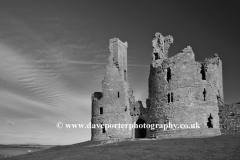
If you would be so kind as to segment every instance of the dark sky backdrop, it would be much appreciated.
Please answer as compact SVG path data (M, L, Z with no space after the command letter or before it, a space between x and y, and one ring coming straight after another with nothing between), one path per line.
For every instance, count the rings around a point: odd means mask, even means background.
M128 41L128 76L130 85L133 89L137 100L142 100L144 104L148 94L148 77L150 68L152 48L151 42L155 32L173 36L174 42L169 51L169 57L181 52L188 45L192 47L197 61L201 61L217 52L223 62L224 97L226 103L240 102L240 76L239 72L240 64L240 46L239 41L240 33L239 29L240 5L239 1L201 0L177 0L173 1L169 0L144 0L111 1L101 0L75 0L39 0L0 0L0 143L30 143L53 144L67 144L90 140L90 129L57 129L55 124L59 121L65 123L89 123L91 116L91 94L96 91L101 91L101 86L109 53L109 39L116 37L124 42Z

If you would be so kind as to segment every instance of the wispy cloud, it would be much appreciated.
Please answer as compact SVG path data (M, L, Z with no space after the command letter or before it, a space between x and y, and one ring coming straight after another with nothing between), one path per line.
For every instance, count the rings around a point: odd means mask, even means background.
M108 64L103 62L87 61L83 61L67 60L41 60L37 61L31 61L34 63L52 63L56 64L63 63L70 64L85 65L106 65Z
M15 123L9 120L7 120L7 123L11 125L15 125Z
M43 18L36 20L30 15L26 17L18 17L17 15L9 13L7 17L0 15L0 112L0 123L1 127L0 136L0 143L11 142L18 140L34 141L36 139L42 141L56 143L61 140L66 143L74 142L75 139L68 140L69 135L56 129L56 123L59 121L73 123L86 123L90 122L91 102L91 94L96 91L101 91L101 82L104 76L109 54L108 41L104 42L90 41L92 37L87 37L82 34L75 35L80 30L69 30L69 25L65 25L70 22L58 17ZM130 68L129 77L131 77L131 73L149 66L138 64L136 59L129 57L129 66ZM78 138L86 141L86 137L90 138L90 130L80 130L78 131L68 131L72 136L85 135L85 140L82 136ZM40 130L39 134L32 133L32 130ZM61 135L66 136L63 141Z

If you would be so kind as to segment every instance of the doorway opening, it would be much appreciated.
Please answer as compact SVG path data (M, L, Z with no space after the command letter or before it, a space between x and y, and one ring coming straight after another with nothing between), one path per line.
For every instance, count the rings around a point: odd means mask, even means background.
M138 128L135 128L135 138L146 138L146 133L147 135L146 130L147 132L146 127L144 129L144 124L146 124L146 122L142 119L138 119L136 123L138 126Z

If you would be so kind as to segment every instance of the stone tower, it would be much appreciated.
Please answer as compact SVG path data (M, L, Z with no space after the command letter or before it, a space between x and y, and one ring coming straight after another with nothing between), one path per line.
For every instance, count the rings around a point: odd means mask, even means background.
M168 58L168 50L173 42L172 36L163 37L160 33L156 33L152 43L153 48L152 59L149 78L149 96L147 100L149 111L148 115L150 124L164 124L168 123L177 124L188 124L189 126L197 122L201 128L197 129L179 129L173 130L169 128L166 132L160 129L151 130L149 135L153 134L160 138L182 137L205 136L220 135L218 112L219 114L218 104L223 101L222 67L222 62L216 53L211 58L207 58L204 62L195 62L195 56L190 46L188 46L182 50L182 52L172 57Z
M132 130L128 128L106 128L103 124L131 124L132 119L130 115L130 106L129 99L132 95L132 92L127 81L127 46L128 48L127 42L123 43L118 38L110 39L110 44L109 48L110 50L109 63L106 67L106 73L102 82L102 92L96 92L92 94L92 124L98 124L102 125L102 128L92 128L92 135L91 140L106 140L112 138L132 138Z
M222 68L222 62L217 54L200 62L195 62L195 56L190 45L183 49L181 53L169 58L168 53L169 48L173 42L173 36L168 36L164 37L160 33L156 33L152 43L153 48L148 85L149 89L148 99L146 101L147 107L144 108L141 101L135 101L135 98L127 80L127 43L122 42L116 38L110 39L110 50L109 63L106 67L106 73L102 82L102 92L96 92L92 94L92 124L102 126L93 128L91 140L125 139L130 138L147 138L153 136L157 138L198 137L220 135L219 118L219 106L224 104L223 95ZM120 128L122 127L107 128L104 124L136 124L140 125L165 124L176 124L180 127L180 124L187 125L192 128L173 128L169 127L166 131L162 128L149 129L151 128L137 128L133 129L129 127Z

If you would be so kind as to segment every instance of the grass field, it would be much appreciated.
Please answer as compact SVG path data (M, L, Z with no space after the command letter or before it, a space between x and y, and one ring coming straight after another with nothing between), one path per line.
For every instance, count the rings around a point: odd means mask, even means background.
M72 160L144 160L148 159L153 160L162 160L185 159L190 160L194 159L198 160L211 159L222 160L231 159L240 160L240 134L233 135L223 135L215 137L207 138L176 139L154 140L147 140L129 141L119 142L114 144L110 144L102 146L93 146L101 143L89 141L72 145L55 147L45 150L33 153L32 155L22 155L10 158L12 159L23 160L28 160L33 159L40 160L42 159L47 160L58 159L65 160L63 159Z
M4 156L7 155L5 156L10 157L10 155L13 156L19 155L26 154L28 150L32 150L30 151L33 152L44 150L43 149L27 148L0 148L0 158L6 157Z

